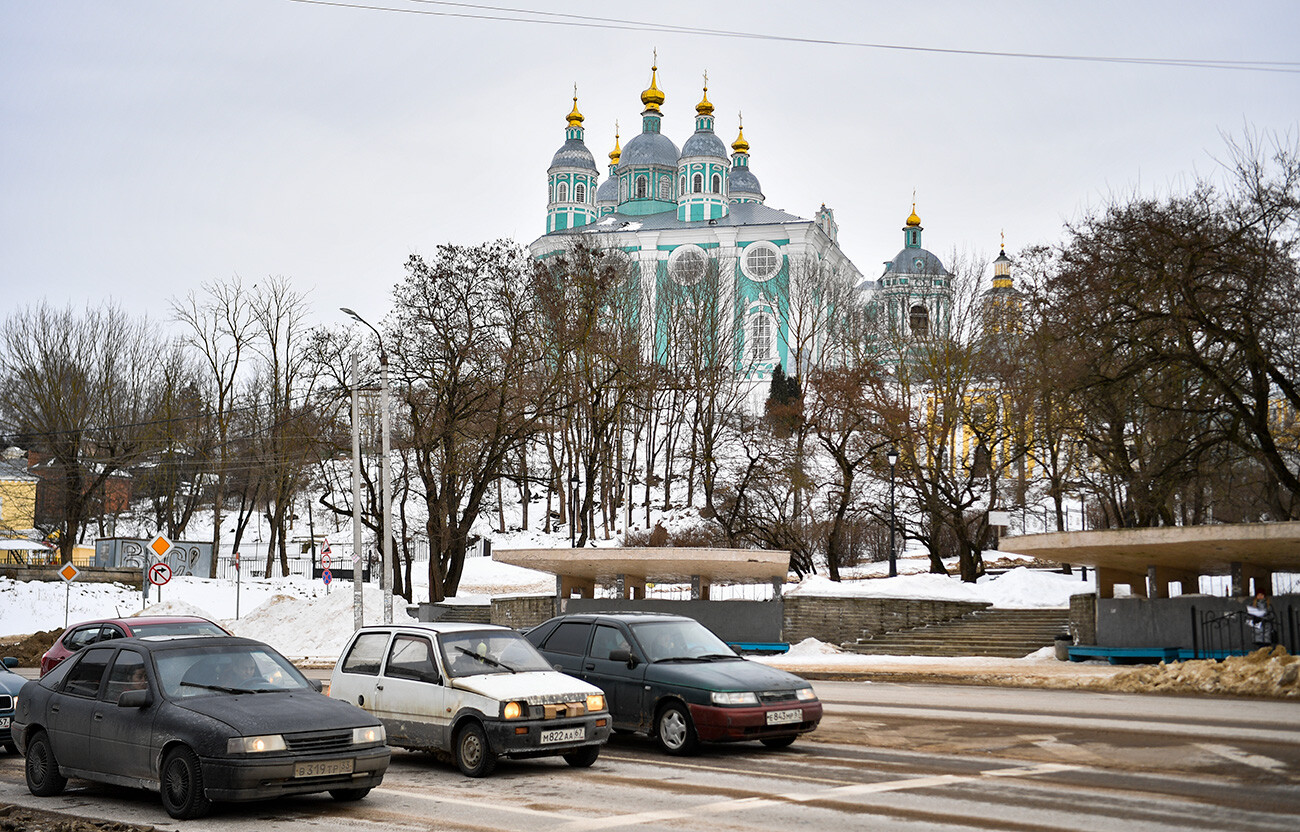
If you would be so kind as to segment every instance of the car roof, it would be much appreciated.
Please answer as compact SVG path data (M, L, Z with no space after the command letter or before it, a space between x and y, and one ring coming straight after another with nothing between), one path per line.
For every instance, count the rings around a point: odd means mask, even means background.
M190 615L154 615L152 616L131 616L86 620L70 625L65 629L69 630L87 625L100 624L120 624L130 628L140 625L175 623L216 623L206 618Z
M448 633L491 630L511 631L511 628L498 625L464 622L447 622L436 621L432 622L416 622L369 625L364 626L357 632L391 632L397 630L418 630L431 633Z
M194 647L227 647L238 646L275 649L263 642L239 636L214 634L183 634L181 635L148 635L101 642L89 646L95 648L136 645L150 652L175 648Z
M566 614L550 619L552 621L583 621L612 620L630 623L634 623L650 621L695 621L695 619L678 614L649 611L624 611L612 612L587 612Z

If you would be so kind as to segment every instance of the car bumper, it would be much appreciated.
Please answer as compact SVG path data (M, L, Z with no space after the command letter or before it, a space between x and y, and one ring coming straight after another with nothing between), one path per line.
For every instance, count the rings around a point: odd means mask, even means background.
M374 788L380 784L390 761L391 751L387 746L350 752L266 759L203 759L202 768L206 794L210 799L228 801L246 801L340 789ZM347 759L353 760L353 771L347 774L305 777L294 777L295 765L300 763L323 762Z
M608 740L611 730L611 720L607 711L577 719L509 721L494 721L484 725L490 747L496 753L517 758L555 755L564 754L587 746L602 744ZM542 742L545 732L581 728L584 736L580 739L552 742Z
M723 707L691 704L689 707L696 732L700 740L715 742L740 741L786 736L810 732L816 728L822 716L823 709L820 701L783 703L779 705L752 707ZM769 724L769 714L787 712L800 709L801 713L797 721Z

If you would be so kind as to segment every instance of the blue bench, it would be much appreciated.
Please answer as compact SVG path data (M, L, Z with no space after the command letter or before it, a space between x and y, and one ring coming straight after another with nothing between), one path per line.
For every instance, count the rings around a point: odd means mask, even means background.
M790 648L789 643L777 642L727 642L728 646L740 653L769 654L779 654L788 652Z
M1084 645L1073 645L1068 648L1070 661L1077 662L1092 658L1106 658L1112 665L1148 662L1172 662L1180 659L1181 648L1173 647L1111 647Z

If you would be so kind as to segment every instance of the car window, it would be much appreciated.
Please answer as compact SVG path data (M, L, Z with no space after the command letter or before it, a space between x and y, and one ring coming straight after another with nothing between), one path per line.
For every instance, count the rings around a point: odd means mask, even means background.
M63 643L64 647L71 651L77 651L96 640L101 628L99 624L80 627L69 632L63 639Z
M92 698L97 696L106 669L113 653L113 647L88 649L81 654L78 662L67 675L63 690L67 694Z
M389 639L389 633L385 632L362 633L355 641L344 660L341 668L342 672L371 675L378 675L381 661Z
M142 690L148 688L148 679L143 656L131 650L122 649L117 655L109 672L104 698L115 703L122 693L131 690Z
M134 636L159 635L227 635L228 633L215 623L204 621L190 621L186 622L169 622L135 625L131 628Z
M720 657L735 658L735 653L713 633L693 619L636 623L631 625L631 630L644 650L648 660L652 662L673 659L688 659L708 657Z
M525 671L551 671L552 667L523 636L512 630L486 630L482 631L468 631L440 634L438 638L442 651L443 661L449 676L458 677L485 674L511 673Z
M154 661L160 684L169 697L188 697L218 694L243 694L263 692L313 689L305 677L285 658L267 646L255 644L224 644L170 649L154 652Z
M440 682L440 676L436 666L431 641L426 637L403 635L398 635L394 638L385 667L385 676L428 682Z
M125 637L124 631L113 625L105 625L101 629L95 641L96 643Z
M585 652L591 630L591 622L562 622L544 643L544 649L559 653L582 656Z
M631 650L631 645L620 629L612 626L597 624L595 630L592 641L590 654L592 658L608 660L610 652L614 650Z

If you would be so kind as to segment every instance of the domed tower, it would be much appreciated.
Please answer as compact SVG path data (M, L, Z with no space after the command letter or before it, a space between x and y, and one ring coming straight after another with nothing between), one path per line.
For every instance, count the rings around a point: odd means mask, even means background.
M618 126L616 121L615 147L608 155L610 161L607 179L599 186L596 196L597 214L601 216L612 213L617 209L618 201L618 182L616 171L621 155Z
M548 173L547 233L578 227L593 222L596 218L595 195L598 173L593 156L584 144L583 116L578 109L575 83L573 108L567 117L566 141L554 155Z
M882 299L891 329L898 335L924 339L948 336L953 293L952 275L937 256L922 247L922 226L914 204L904 226L904 248L891 260L885 262L885 269L879 281Z
M658 89L656 81L657 61L652 67L651 86L642 92L641 99L644 107L642 132L631 139L621 155L617 170L619 183L618 212L631 215L645 215L671 211L676 208L676 191L675 182L679 153L675 144L660 132L662 115L660 109L665 99L664 93Z
M704 77L703 98L696 107L696 132L684 142L678 164L678 220L683 221L699 221L722 218L727 215L729 164L726 146L714 132L713 104L707 98L707 72Z
M732 144L732 166L729 173L729 201L735 203L763 203L765 198L761 191L760 183L749 168L749 144L743 136L743 115L741 115L738 137Z
M1005 240L1003 239L999 256L993 261L994 271L992 288L984 292L981 299L984 313L986 333L991 336L1008 336L1021 332L1021 313L1024 295L1015 287L1011 272L1012 262L1005 252Z

